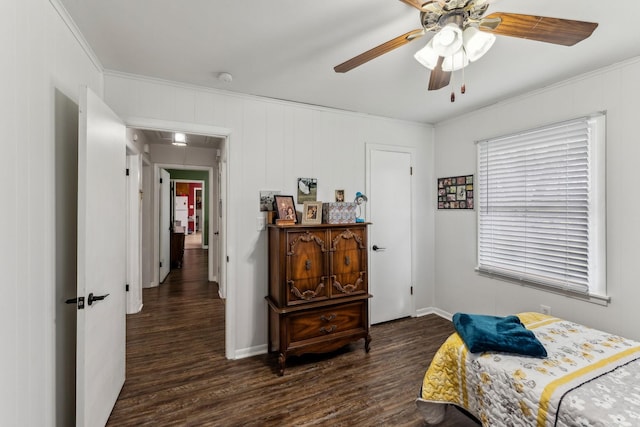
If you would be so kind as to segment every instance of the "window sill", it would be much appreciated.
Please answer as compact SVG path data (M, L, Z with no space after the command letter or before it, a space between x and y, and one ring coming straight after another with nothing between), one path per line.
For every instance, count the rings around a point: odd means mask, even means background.
M503 275L480 270L476 267L475 271L482 276L498 280L515 284L526 287L544 291L571 298L586 302L604 306L608 306L611 300L611 296L588 293L584 293L567 290L541 284L520 279L513 278Z

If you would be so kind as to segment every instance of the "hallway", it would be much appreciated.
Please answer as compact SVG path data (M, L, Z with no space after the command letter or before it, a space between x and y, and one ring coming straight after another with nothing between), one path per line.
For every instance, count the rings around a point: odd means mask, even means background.
M143 308L141 312L127 316L126 382L120 394L107 425L113 426L136 425L183 425L187 415L179 413L181 408L188 411L198 398L193 389L196 377L214 387L215 366L226 361L224 350L224 301L219 298L217 283L207 281L207 250L189 248L185 250L182 269L172 269L165 281L158 287L143 289Z

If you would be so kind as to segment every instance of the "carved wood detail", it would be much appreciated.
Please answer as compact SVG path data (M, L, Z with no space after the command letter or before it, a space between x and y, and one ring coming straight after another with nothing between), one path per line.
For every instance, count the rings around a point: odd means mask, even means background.
M364 245L363 240L361 236L353 233L350 229L346 229L341 233L336 236L333 240L331 246L331 251L335 251L340 240L343 239L347 240L349 239L353 239L357 242L360 249L367 249Z
M289 247L287 254L289 256L295 255L295 247L300 241L305 242L315 241L320 247L322 252L326 252L325 242L317 236L312 234L308 231L304 232L306 233L300 235L296 238L291 241Z
M307 290L302 292L294 286L294 281L288 281L288 282L291 289L291 293L295 295L298 298L306 300L310 300L316 297L324 287L323 283L318 284L315 290Z
M361 271L358 278L354 284L347 284L343 285L338 282L335 275L331 276L334 288L340 292L347 294L349 294L359 289L363 282L363 276L367 273Z

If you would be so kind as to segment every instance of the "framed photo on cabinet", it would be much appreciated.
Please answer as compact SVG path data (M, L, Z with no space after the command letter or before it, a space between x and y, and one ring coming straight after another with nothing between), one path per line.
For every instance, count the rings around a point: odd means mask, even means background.
M297 223L297 218L294 200L293 196L289 195L274 195L274 209L277 213L277 219L282 220L290 220L294 222L292 223Z
M314 201L312 202L304 202L302 217L302 224L322 224L322 202L318 201Z

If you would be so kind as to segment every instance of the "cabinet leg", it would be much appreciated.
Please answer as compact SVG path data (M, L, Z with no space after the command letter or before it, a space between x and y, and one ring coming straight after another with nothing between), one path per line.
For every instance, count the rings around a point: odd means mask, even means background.
M365 349L366 353L369 353L370 349L371 337L368 333L367 336L365 338Z
M280 369L279 371L279 375L283 377L284 373L286 362L286 356L284 353L280 353L278 359Z

